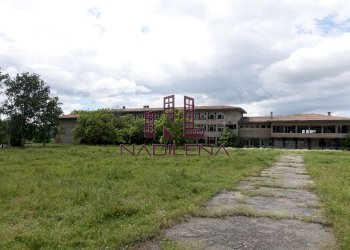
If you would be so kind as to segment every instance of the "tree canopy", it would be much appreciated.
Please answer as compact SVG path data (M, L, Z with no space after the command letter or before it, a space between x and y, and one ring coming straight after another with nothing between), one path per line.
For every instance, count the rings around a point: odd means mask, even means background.
M159 118L161 119L156 120L155 126L156 128L156 137L159 141L161 143L165 143L165 144L174 142L177 144L183 144L185 143L185 139L183 136L183 111L179 110L176 110L176 116L175 121L174 123L167 118L164 114ZM167 127L174 136L174 139L165 138L162 136L163 132L163 127Z
M109 110L103 109L102 110L92 111L79 111L79 117L77 121L77 125L73 131L74 137L81 140L82 143L91 144L116 144L121 143L134 144L139 144L151 142L151 140L144 138L144 119L140 118L135 118L131 115L122 115L116 114Z
M225 129L222 133L220 140L220 143L227 147L240 147L241 145L240 137L235 133L231 130L229 129Z
M343 143L346 148L350 149L350 133L348 133L343 140Z
M31 140L35 138L38 142L47 142L58 124L58 117L62 112L58 98L50 96L50 89L41 78L38 74L34 74L26 73L18 74L13 78L3 74L0 71L0 77L4 89L5 99L2 104L0 112L8 118L9 124L10 141L13 146L24 146L26 140Z

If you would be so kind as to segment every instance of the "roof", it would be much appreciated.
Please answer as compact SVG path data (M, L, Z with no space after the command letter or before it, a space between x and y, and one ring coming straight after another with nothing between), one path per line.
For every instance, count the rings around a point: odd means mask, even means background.
M238 111L242 113L246 113L247 112L243 109L239 107L227 105L220 105L218 106L195 106L195 110L204 111L208 110L211 111L222 111L229 110ZM117 109L111 110L111 111L119 113L138 113L154 111L155 112L163 112L163 108L127 108L123 109ZM61 119L77 119L79 116L79 114L69 114L67 115L62 115L58 117ZM182 111L183 107L180 107L175 109L181 109Z
M238 111L242 113L247 113L243 108L234 106L226 105L218 105L216 106L195 106L195 110L199 110L202 111L206 110L215 111L222 111L229 110ZM144 112L148 112L152 111L157 112L162 112L163 110L163 108L127 108L123 109L116 109L113 111L119 112L134 113ZM179 107L175 109L178 109L180 110L184 108L183 107Z
M79 114L69 114L67 115L63 115L59 116L59 119L77 119L79 116Z
M289 115L273 116L272 118L269 116L244 117L240 120L241 123L245 123L272 122L282 122L303 121L349 121L350 123L350 117L333 116L318 114L292 114L294 115Z

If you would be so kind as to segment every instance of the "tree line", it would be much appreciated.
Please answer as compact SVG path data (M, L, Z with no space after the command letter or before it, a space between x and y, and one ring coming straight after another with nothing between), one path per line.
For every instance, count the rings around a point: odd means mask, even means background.
M155 122L155 127L156 135L154 139L148 139L144 137L144 118L136 118L130 114L124 115L113 112L114 111L103 109L105 110L89 111L74 111L79 114L76 127L73 130L73 134L76 139L83 143L90 144L139 144L162 143L166 144L173 143L180 145L187 143L196 143L196 139L187 139L183 137L183 111L179 110L176 111L176 115L175 122L170 121L164 114L158 119ZM240 139L232 130L224 130L222 134L220 142L226 146L236 147L240 147ZM174 137L171 139L162 137L163 127L167 128L173 133Z
M59 117L62 113L58 97L52 97L50 94L50 89L38 74L30 74L29 72L18 74L13 78L8 75L3 73L0 67L0 93L4 98L0 107L0 144L5 144L24 147L26 141L28 140L45 144L55 135L59 121Z

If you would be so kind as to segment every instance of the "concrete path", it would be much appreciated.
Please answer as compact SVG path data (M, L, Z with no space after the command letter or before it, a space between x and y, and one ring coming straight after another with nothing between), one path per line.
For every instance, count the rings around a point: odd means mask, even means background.
M185 249L335 249L335 240L320 209L320 199L309 190L314 184L308 175L301 155L294 154L281 157L279 161L261 172L259 176L251 177L240 183L236 191L225 191L212 198L205 206L203 217L193 218L186 222L177 225L167 230L165 235Z

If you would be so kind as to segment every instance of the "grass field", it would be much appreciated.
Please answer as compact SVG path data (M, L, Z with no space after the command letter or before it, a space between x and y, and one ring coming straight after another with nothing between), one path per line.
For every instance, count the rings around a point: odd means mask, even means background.
M304 153L306 165L310 175L315 180L316 186L316 191L320 197L323 203L322 205L325 211L327 216L334 226L334 231L341 249L350 249L350 151L312 151Z
M127 156L120 157L118 146L64 146L53 145L46 147L32 147L24 149L0 149L0 249L77 248L121 248L159 235L161 229L198 211L205 201L224 188L232 188L237 181L251 174L257 173L275 159L280 152L275 150L230 150L230 156L158 157L141 156L137 157Z

